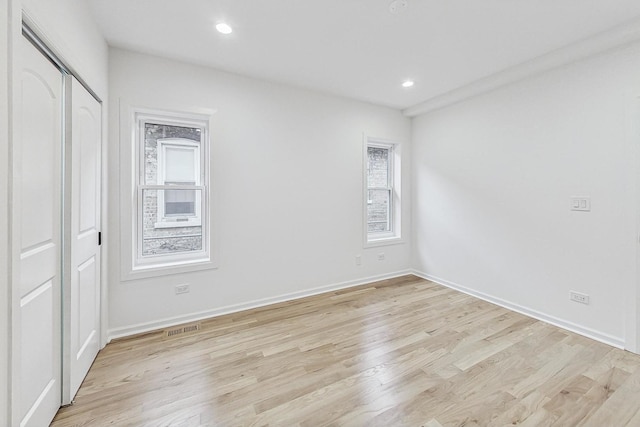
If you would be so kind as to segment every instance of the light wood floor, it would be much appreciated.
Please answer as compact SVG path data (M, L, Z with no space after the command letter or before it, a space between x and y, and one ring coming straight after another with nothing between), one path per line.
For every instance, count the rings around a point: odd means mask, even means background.
M201 330L190 336L164 338L161 332L115 341L102 350L79 392L74 405L60 411L52 426L266 426L505 426L640 426L640 357L411 276L405 277L203 321Z

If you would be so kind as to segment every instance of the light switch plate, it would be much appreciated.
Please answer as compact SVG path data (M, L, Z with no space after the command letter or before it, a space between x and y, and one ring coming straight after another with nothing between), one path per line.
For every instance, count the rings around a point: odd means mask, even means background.
M573 211L591 211L591 201L589 197L571 197L570 204L570 209Z

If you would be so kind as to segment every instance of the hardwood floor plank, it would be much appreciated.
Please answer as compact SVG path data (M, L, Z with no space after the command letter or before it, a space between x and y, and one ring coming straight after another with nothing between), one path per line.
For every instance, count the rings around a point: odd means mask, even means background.
M499 427L509 425L523 425L524 420L530 420L534 422L534 418L532 416L540 411L544 411L543 407L550 399L542 393L535 391L530 393L522 399L518 400L514 405L502 412L495 414L495 417L489 422L488 426L495 427Z
M56 427L79 426L285 426L290 427L343 426L412 426L433 427L468 426L640 426L640 357L410 275L201 321L201 329L191 335L164 338L162 330L114 341L101 351L77 395L74 405L60 410L52 425Z
M636 372L628 377L620 386L619 388L610 395L595 412L591 417L581 420L579 425L589 426L606 425L611 425L632 426L631 421L636 416L640 409L640 406L636 403L640 402L640 370L636 370Z

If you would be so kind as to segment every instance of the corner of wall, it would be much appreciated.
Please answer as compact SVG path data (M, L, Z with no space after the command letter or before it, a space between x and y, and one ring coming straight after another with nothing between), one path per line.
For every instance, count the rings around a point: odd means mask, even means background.
M413 270L412 274L438 284L510 310L547 323L609 345L621 349L625 349L625 338L614 336L594 329L585 327L567 320L556 317L515 303L495 296L480 292L466 286L437 277L417 270Z
M464 292L603 342L632 351L638 351L640 316L638 233L640 229L640 103L637 70L640 63L640 43L636 41L602 52L597 49L587 57L576 57L575 61L525 78L447 107L412 117L413 243L411 253L411 266L418 274ZM570 212L569 199L578 195L588 195L599 205L589 214ZM581 290L590 295L592 303L587 307L571 302L568 293Z

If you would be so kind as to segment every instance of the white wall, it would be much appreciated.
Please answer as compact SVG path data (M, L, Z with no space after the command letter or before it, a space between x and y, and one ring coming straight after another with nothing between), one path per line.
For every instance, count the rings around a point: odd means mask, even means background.
M414 233L413 266L427 276L616 345L635 346L635 298L637 219L637 178L638 133L635 124L640 121L640 45L636 44L537 76L447 108L418 117L413 122L413 201ZM570 196L591 196L592 212L570 212ZM569 290L590 294L591 302L588 306L569 301Z
M303 294L319 287L356 282L407 270L409 266L410 243L363 250L362 179L363 134L403 142L405 196L403 234L410 235L409 185L410 121L395 110L228 74L209 69L116 49L110 50L110 149L109 240L119 240L119 214L118 173L125 165L118 164L119 148L130 148L131 140L119 140L118 102L157 108L204 108L216 110L212 132L213 146L212 178L218 194L216 210L219 252L219 269L142 280L119 282L118 250L114 245L109 269L111 274L109 323L112 335L116 336L265 302L290 294ZM192 286L189 294L175 296L174 285L188 283ZM356 254L363 254L362 266L355 266ZM381 262L375 258L379 252L385 252L386 260Z

